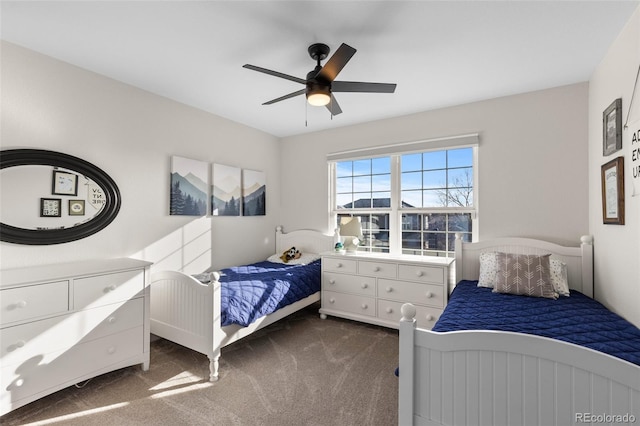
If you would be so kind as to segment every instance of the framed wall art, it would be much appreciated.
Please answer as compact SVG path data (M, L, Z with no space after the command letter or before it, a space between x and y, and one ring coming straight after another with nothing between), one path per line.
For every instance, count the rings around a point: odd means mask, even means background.
M52 194L57 195L68 195L77 196L78 186L78 176L74 173L58 170L54 170L53 173Z
M265 172L242 169L242 178L243 216L262 216L266 215L266 176Z
M618 98L603 112L603 155L607 156L621 149L622 147L622 105L621 98Z
M61 217L62 203L62 199L50 198L40 198L40 217Z
M204 216L207 212L208 184L208 163L201 161L175 156L171 157L171 167L170 208L170 215Z
M214 163L212 166L211 213L214 216L240 216L242 203L241 194L241 169L239 168Z
M603 224L613 224L624 225L624 212L625 208L624 193L624 157L620 156L613 160L608 162L601 167L602 196Z
M85 215L85 200L81 200L79 199L77 200L69 200L68 204L68 211L70 216L81 216Z

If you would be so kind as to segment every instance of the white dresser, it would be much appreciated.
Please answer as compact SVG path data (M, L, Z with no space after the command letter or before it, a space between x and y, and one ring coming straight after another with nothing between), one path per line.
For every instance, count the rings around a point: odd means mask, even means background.
M149 368L149 262L125 258L68 263L0 270L0 298L1 396L0 415L61 389L101 374L131 365L142 364L143 371Z
M322 290L320 314L323 319L330 315L394 328L398 328L401 317L400 309L403 303L411 302L416 307L418 327L431 329L446 305L448 297L449 287L453 285L453 258L421 258L413 256L391 256L387 254L367 253L359 253L352 254L322 253Z

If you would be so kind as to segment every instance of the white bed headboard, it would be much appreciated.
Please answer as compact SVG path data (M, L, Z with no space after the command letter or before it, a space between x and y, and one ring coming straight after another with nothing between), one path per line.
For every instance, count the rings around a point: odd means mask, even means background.
M477 280L479 275L479 255L484 252L499 252L529 254L551 254L551 258L557 259L567 264L568 280L570 288L581 292L589 297L593 297L593 236L582 236L580 247L568 247L545 241L526 238L500 238L472 243L462 241L460 235L456 233L455 255L456 281L465 280Z
M310 230L298 230L285 233L282 232L282 226L276 227L276 253L281 253L290 248L295 247L303 253L320 253L334 250L334 236L324 234L318 231Z

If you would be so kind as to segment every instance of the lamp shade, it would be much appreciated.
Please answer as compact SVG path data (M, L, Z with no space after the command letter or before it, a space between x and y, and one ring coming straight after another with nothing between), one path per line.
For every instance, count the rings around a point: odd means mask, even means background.
M350 218L346 218L348 221L341 223L340 228L340 236L349 236L362 237L362 229L360 221L358 217L354 217Z

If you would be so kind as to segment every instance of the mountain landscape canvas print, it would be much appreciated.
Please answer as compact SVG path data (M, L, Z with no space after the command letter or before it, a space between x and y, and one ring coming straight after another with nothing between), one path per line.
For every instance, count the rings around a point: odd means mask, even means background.
M207 208L207 191L208 163L196 160L175 156L173 155L171 165L170 213L170 215L206 216Z
M211 214L215 216L240 216L242 204L241 195L241 169L239 168L214 163L212 167L212 177Z
M258 171L242 169L242 185L243 207L243 216L255 216L266 215L266 173Z

